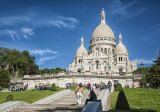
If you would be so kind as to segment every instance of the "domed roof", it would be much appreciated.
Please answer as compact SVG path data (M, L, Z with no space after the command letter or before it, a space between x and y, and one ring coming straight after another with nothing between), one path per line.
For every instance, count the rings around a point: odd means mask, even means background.
M122 41L122 37L120 33L119 38L119 44L116 46L115 51L116 54L124 54L128 55L128 53L127 48L123 45Z
M115 39L114 33L113 32L111 28L107 25L103 23L101 23L94 31L92 35L92 39L96 38L97 37L110 37Z
M88 55L88 53L86 49L83 45L83 41L84 41L82 36L81 41L81 46L77 49L76 53L76 57L80 56L84 55L82 54Z
M110 37L115 39L115 38L114 34L112 30L105 22L105 13L103 8L101 15L101 22L99 26L95 29L92 35L92 39L100 37Z

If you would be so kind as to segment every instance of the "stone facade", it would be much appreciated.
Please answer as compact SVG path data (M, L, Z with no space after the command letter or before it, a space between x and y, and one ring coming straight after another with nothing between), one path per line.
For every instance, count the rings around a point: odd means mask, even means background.
M137 61L132 61L132 63L129 59L129 55L127 49L123 44L122 41L122 37L120 33L119 38L119 43L120 44L116 45L116 40L114 34L112 30L105 22L105 14L104 10L102 10L101 17L101 22L99 26L95 29L92 35L90 42L89 52L87 52L87 51L83 44L84 42L83 36L81 39L81 44L79 48L77 50L74 59L73 63L69 65L69 68L70 72L90 72L101 73L105 73L106 75L112 73L112 74L122 72L129 73L137 69Z

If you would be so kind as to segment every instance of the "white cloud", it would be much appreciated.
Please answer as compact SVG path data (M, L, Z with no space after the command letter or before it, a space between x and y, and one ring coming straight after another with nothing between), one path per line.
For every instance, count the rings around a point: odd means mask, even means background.
M30 50L30 53L33 54L44 55L48 53L55 54L59 53L57 51L53 51L49 49L43 50L37 49L35 50Z
M54 59L56 56L53 56L49 57L43 57L39 59L38 60L38 65L40 65L44 63L46 61Z
M33 29L29 28L21 28L21 31L26 34L29 35L34 35Z
M134 6L135 6L141 2L137 1L131 1L128 3L127 4L123 3L119 0L113 0L111 4L109 5L111 9L112 13L113 14L117 14L127 17L132 18L130 17L134 17L142 13L147 9L143 7L134 9L134 12L133 12L129 9Z
M6 33L13 39L11 40L15 40L15 38L21 39L20 38L19 34L15 31L11 30L6 30Z
M50 26L56 26L58 28L63 29L63 28L67 29L71 29L75 28L78 23L79 25L79 21L75 18L71 17L66 17L55 15L49 15L43 16L45 15L41 16L40 12L38 15L37 13L39 12L33 12L37 14L36 15L30 14L26 14L28 15L24 14L19 16L19 15L11 17L0 17L0 25L7 26L15 26L15 25L19 27L20 25L21 27L23 23L24 25L26 24L31 26L29 27L36 28L34 27ZM22 28L22 30L25 34L26 33L33 35L34 33L32 32L33 30L29 28Z
M138 66L142 61L144 64L153 64L154 62L152 61L156 59L153 58L151 59L133 59L138 61L137 62Z

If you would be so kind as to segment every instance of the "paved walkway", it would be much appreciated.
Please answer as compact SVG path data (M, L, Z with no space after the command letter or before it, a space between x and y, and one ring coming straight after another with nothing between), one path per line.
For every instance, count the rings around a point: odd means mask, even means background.
M88 100L89 91L85 90L84 93L82 101L82 104L80 105L76 105L77 102L76 101L75 92L73 91L71 91L61 97L59 97L59 98L52 101L47 104L25 104L11 110L8 112L81 112L81 111L85 105L85 102L87 98ZM97 90L95 92L98 97L100 93L100 92L101 91Z

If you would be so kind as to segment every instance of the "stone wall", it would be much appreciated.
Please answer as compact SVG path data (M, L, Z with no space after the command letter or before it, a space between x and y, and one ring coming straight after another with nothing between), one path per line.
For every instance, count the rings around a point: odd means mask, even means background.
M80 83L85 84L85 85L89 83L93 84L97 83L98 84L102 82L106 84L110 80L112 82L112 86L114 81L114 80L118 80L118 82L122 84L123 87L127 86L126 85L130 87L139 87L139 79L135 79L132 75L133 74L128 74L120 76L120 75L116 74L105 76L107 75L92 75L88 74L90 75L82 74L83 73L79 74L73 74L75 75L68 74L54 75L46 76L34 75L36 76L31 75L33 76L26 75L28 76L24 76L23 80L24 84L27 84L28 82L29 88L30 89L35 87L35 85L39 85L39 83L50 84L54 83L58 86L61 87L65 87L66 83Z

